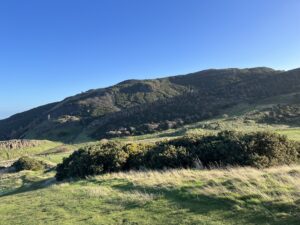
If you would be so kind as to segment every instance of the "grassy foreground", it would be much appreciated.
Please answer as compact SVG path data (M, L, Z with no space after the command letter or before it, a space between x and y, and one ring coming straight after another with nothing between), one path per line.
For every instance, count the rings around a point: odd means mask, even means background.
M223 224L300 224L300 165L286 166L260 170L249 168L236 168L225 170L172 170L160 172L149 171L143 172L114 173L66 183L57 183L53 177L53 172L46 173L25 171L17 173L0 174L0 224L83 224L129 224L133 225L142 224Z

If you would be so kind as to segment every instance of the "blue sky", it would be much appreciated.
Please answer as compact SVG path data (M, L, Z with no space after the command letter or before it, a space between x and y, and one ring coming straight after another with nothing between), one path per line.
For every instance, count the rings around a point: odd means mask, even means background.
M279 69L288 69L300 67L300 0L294 0L103 0L2 0L0 4L0 119L45 103L61 100L65 97L93 88L108 86L127 79L137 79L152 78L185 73L211 68L267 66Z

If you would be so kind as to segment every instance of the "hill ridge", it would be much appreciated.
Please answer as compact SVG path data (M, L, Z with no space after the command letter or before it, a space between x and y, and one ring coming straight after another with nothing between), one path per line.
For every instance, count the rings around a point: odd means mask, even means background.
M161 78L140 80L136 79L127 80L105 88L94 89L66 98L61 101L37 107L28 111L14 115L9 118L0 121L0 140L19 138L45 139L71 141L82 135L91 138L99 138L113 135L136 135L170 128L220 115L222 111L242 102L254 102L260 99L300 91L300 69L286 71L276 70L266 67L256 67L241 69L236 68L220 69L210 69L192 73Z

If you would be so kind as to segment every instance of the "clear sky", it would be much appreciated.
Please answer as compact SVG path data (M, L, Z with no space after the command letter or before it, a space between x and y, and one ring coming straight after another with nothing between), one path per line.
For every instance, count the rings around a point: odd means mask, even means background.
M0 118L4 118L15 113L50 102L61 100L65 97L93 88L105 87L127 79L137 79L152 78L185 73L211 68L267 66L279 69L288 69L300 67L300 0L294 0L25 0L1 0L0 5Z

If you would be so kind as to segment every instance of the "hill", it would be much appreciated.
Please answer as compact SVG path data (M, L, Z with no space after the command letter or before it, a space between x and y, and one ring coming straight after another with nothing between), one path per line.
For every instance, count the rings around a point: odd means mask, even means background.
M252 116L258 123L281 124L286 124L299 127L300 103L300 69L288 71L281 71L260 67L261 68L208 70L190 74L151 80L128 80L107 88L92 90L67 98L63 101L42 106L0 121L0 140L25 138L30 139L43 139L67 142L81 142L96 139L147 134L179 127L201 121L220 117L242 105L264 105L257 112L259 116ZM249 107L246 111L251 111Z
M108 88L92 90L66 99L60 102L48 104L13 116L0 122L0 139L10 141L0 141L0 224L121 224L125 225L148 224L271 224L300 224L299 193L300 171L299 164L273 167L267 169L241 168L182 169L164 169L160 171L131 171L92 175L83 180L73 179L61 182L55 181L55 168L64 158L75 154L74 150L110 143L108 140L94 141L105 137L128 146L153 145L163 140L174 145L174 139L186 135L214 135L221 131L236 130L242 134L257 131L270 131L286 135L291 140L300 141L300 70L278 71L267 68L208 70L191 74L152 80L129 80ZM13 168L9 166L23 156L43 162L47 167L39 171L27 171L13 172ZM79 142L74 144L65 144L69 142Z

